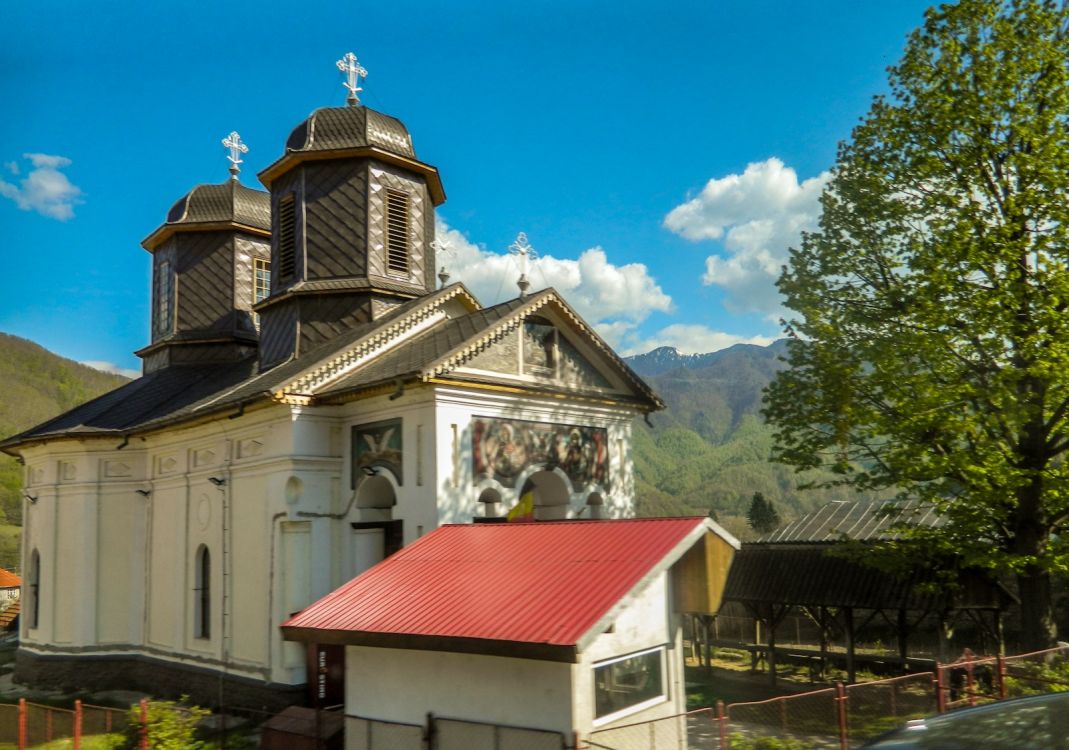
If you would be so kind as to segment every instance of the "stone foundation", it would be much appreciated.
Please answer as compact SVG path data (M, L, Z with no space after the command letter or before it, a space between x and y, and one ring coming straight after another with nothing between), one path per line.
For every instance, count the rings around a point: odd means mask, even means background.
M16 653L14 676L15 681L37 689L55 689L67 692L93 692L107 690L129 690L143 692L157 698L178 698L185 695L195 704L215 709L219 707L221 682L223 708L228 711L248 710L274 713L290 705L306 705L306 687L269 683L236 676L223 676L212 670L162 661L139 655L43 655L20 649Z

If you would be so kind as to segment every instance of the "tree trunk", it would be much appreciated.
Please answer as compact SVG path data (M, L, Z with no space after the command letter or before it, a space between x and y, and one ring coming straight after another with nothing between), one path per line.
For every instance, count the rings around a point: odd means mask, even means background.
M1021 640L1023 649L1027 652L1042 650L1054 646L1058 635L1053 613L1050 578L1048 573L1034 566L1030 566L1017 575L1019 595L1021 602Z

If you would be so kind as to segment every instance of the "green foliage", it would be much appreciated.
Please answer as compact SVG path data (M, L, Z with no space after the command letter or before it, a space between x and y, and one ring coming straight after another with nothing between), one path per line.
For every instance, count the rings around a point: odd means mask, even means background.
M769 737L749 737L740 733L732 733L728 738L730 750L811 750L816 746L812 743L808 743L798 739Z
M751 528L760 533L767 533L775 530L780 524L780 518L778 512L773 504L765 499L764 495L760 492L755 492L752 498L750 507L747 513L747 520Z
M29 428L123 384L128 381L120 376L102 372L57 356L30 341L0 333L0 383L4 384L0 396L0 438L5 438ZM22 468L13 457L0 453L0 524L22 525ZM11 541L9 534L0 534L0 568L18 568L18 540Z
M823 475L797 474L791 467L770 461L774 434L758 413L764 389L782 366L779 357L785 351L783 342L766 347L738 346L701 357L706 363L699 367L663 366L648 373L641 370L641 356L631 361L666 402L666 409L651 416L654 429L637 420L633 432L633 458L635 463L637 512L641 517L713 514L725 528L744 539L756 536L745 520L753 493L757 490L789 519L808 512L831 500L860 498L851 488L832 488L803 492L800 487Z
M152 750L206 750L207 746L203 741L195 739L197 724L211 714L209 710L198 706L182 705L187 699L183 697L180 701L156 700L148 701L147 724L148 747ZM133 705L130 710L128 724L136 739L141 728L141 709L139 705Z
M911 35L901 62L890 70L891 96L878 98L841 152L824 196L820 230L804 237L778 284L794 314L788 322L788 364L769 389L766 416L776 429L776 458L801 469L834 471L836 481L861 490L897 492L935 505L947 523L924 539L941 553L961 555L966 563L1018 575L1025 646L1043 647L1053 639L1048 572L1069 568L1069 465L1064 460L1069 444L1069 45L1066 7L1037 0L964 0L928 10L923 27Z

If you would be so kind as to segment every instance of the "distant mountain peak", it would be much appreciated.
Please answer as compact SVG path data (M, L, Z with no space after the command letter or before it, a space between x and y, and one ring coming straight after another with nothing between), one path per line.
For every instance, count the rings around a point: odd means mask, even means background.
M683 368L704 368L715 364L727 357L739 354L752 353L762 359L770 356L774 359L779 353L783 344L778 341L766 347L749 344L736 344L721 350L705 353L683 354L674 346L661 346L646 353L626 357L625 361L641 376L652 376Z

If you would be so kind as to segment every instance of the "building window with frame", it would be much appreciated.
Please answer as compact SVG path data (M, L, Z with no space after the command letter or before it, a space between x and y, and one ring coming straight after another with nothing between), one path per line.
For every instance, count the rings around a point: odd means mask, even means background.
M410 200L408 194L397 190L387 189L385 193L385 204L386 263L387 273L408 275L410 258L410 221L409 212Z
M295 196L291 193L280 197L278 208L278 282L282 283L292 280L296 273L296 215Z
M157 263L156 268L154 296L155 300L155 332L158 337L166 336L173 331L174 317L174 275L169 261L164 260Z
M522 344L523 374L528 375L552 378L557 377L557 331L548 321L534 316L524 321L523 328Z
M253 262L253 303L254 305L262 301L268 297L270 293L270 284L271 276L269 259L255 258Z
M39 626L40 600L40 555L35 548L31 553L30 564L30 573L28 583L29 605L27 613L28 628L35 629Z
M668 700L665 685L665 647L655 648L621 657L594 665L595 701L595 724L602 724Z
M194 637L204 639L210 638L211 632L211 609L210 605L211 597L211 572L210 553L206 545L201 545L197 551L195 563L196 567L194 597Z

